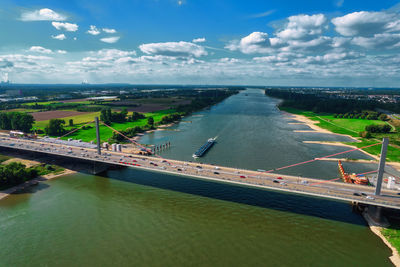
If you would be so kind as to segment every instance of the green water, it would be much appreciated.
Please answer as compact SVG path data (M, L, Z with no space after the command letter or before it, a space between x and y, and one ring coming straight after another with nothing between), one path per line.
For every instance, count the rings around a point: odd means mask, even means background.
M351 212L351 207L346 203L222 184L129 169L109 171L102 176L76 174L49 181L0 201L0 266L390 266L390 250L368 229L360 216ZM244 114L236 111L237 101L244 103L255 100L268 104L274 101L257 92L250 91L247 97L240 95L231 98L210 110L199 113L201 117L193 117L192 127L186 128L188 124L177 125L180 131L159 133L144 138L152 138L154 142L173 136L175 150L170 150L171 157L184 158L193 150L179 154L176 150L185 143L191 146L186 139L191 133L194 142L201 142L204 136L212 135L207 128L197 126L213 120L213 116L220 116L221 109L226 110L223 115L225 119L219 126L226 128L225 122L234 126L238 118L243 121ZM286 128L282 119L280 133L286 133L290 142L285 142L288 149L294 148L297 142L300 150L305 151L297 157L291 154L290 159L263 151L258 156L265 155L264 160L255 160L256 156L246 157L239 153L224 154L225 159L220 159L216 153L222 153L223 130L218 143L202 161L224 161L229 164L240 162L241 166L252 168L267 168L271 163L267 159L283 158L288 161L326 152L322 147L312 148L301 145L304 138L294 135L291 128ZM273 141L274 135L264 132L265 141L258 145L273 146L282 141ZM316 175L313 167L296 170L304 174ZM337 174L329 172L329 162L323 172L326 177ZM249 127L261 121L248 120ZM192 128L202 132L198 137L192 132ZM251 147L253 139L247 135L248 146ZM234 131L228 131L229 138L235 135ZM226 106L231 104L232 115ZM271 116L282 116L274 111ZM261 114L265 110L260 104ZM242 131L237 137L242 139ZM264 117L257 113L259 119Z

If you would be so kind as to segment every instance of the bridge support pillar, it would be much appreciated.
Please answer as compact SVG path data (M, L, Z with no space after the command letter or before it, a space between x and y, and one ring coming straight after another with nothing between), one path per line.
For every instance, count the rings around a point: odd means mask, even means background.
M382 144L380 160L379 164L378 173L376 184L375 195L379 195L381 194L381 190L383 178L383 173L384 175L386 157L388 144L389 143L389 139L385 137L383 140Z
M385 216L382 215L382 210L383 208L381 207L369 205L364 211L363 214L364 217L370 226L388 227L390 225L388 221Z
M97 148L97 152L100 156L101 155L101 151L100 136L99 124L99 120L98 117L95 117L96 133Z

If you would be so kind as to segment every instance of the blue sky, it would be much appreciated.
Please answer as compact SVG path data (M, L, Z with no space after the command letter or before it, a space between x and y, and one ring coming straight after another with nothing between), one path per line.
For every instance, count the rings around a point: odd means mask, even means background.
M283 0L279 1L177 0L82 0L57 1L53 0L1 0L0 7L0 79L21 83L78 83L85 81L92 83L124 82L129 83L215 84L309 86L343 86L400 87L400 6L398 1L353 1L347 0L303 1Z

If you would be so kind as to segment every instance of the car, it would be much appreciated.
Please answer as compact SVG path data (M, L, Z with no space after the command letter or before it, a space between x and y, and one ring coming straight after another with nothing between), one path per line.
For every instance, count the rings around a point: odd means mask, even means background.
M357 192L354 192L353 195L356 196L361 196L361 194Z
M181 171L183 170L179 168L176 170Z
M198 165L197 164L196 168L201 169L202 169L202 167Z
M275 178L281 180L284 178L280 177Z
M366 196L366 199L372 200L376 199L374 197L370 196Z
M215 167L216 170L220 170L220 168L219 167Z
M361 192L362 197L363 196L367 196L367 194L363 192Z
M282 182L279 184L286 186L287 186L287 183L286 182Z
M241 175L240 178L246 178L246 176Z
M221 173L215 171L214 174L218 174L217 175Z
M273 180L273 183L281 183L277 180Z
M158 164L154 163L153 164L154 166L158 166Z

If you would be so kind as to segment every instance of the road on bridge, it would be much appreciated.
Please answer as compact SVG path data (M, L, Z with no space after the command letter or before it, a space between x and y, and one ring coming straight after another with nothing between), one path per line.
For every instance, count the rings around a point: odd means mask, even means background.
M10 148L19 150L36 152L96 162L100 162L115 165L130 167L150 171L154 171L221 182L275 190L339 200L350 201L367 204L391 208L400 209L400 197L397 191L391 190L382 190L382 195L378 196L374 196L374 187L351 184L340 182L330 181L271 173L204 164L159 158L151 156L134 155L120 152L103 151L102 155L98 155L96 149L84 148L76 146L69 146L53 143L45 142L40 139L21 139L11 138L4 135L0 140L0 147Z

